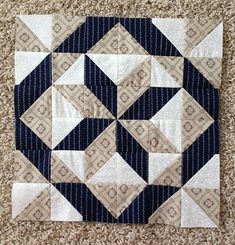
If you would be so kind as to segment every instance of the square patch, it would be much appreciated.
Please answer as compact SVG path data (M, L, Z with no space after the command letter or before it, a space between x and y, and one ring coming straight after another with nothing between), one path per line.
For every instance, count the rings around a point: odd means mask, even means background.
M219 227L220 186L219 133L218 117L219 113L219 90L221 83L221 74L223 25L219 20L199 19L123 18L115 17L77 17L57 15L19 15L17 21L15 56L15 104L16 146L15 157L17 174L12 190L12 217L17 220L58 221L94 221L116 223L151 223L170 224L183 227Z

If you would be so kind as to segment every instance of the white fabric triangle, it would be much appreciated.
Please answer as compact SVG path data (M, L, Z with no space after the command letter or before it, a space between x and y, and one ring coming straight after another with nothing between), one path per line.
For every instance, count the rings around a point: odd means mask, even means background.
M86 54L106 75L115 83L117 82L118 76L118 55L110 54Z
M79 111L75 109L71 103L63 96L62 97L61 93L56 90L56 88L52 87L52 117L57 118L82 118L82 116L79 112Z
M39 39L49 50L51 50L52 42L52 24L53 16L51 15L20 15L19 17L29 28Z
M118 153L114 153L117 155L117 183L119 184L136 185L142 184L146 184L146 183L131 167Z
M184 227L218 227L215 224L207 215L194 201L182 188L181 191L181 201L182 205L181 222L181 226Z
M182 55L184 50L185 44L185 37L186 23L184 19L170 18L154 18L153 17L152 22L166 37L180 52Z
M104 73L117 85L118 82L130 74L132 70L133 70L140 64L149 56L145 55L125 55L105 54L87 54L87 55Z
M58 158L62 160L65 165L76 175L78 176L80 180L84 181L85 177L84 160L84 151L75 151L61 150L59 151L53 151L54 154L58 156Z
M82 118L52 118L52 148L53 148L58 144L74 129L82 120Z
M183 93L184 89L180 89L162 108L150 119L157 120L179 120L181 119L182 103Z
M156 120L150 119L150 120L164 135L177 149L180 153L182 151L182 147L181 132L181 120Z
M81 54L79 57L63 75L59 77L57 81L53 84L65 84L63 85L70 84L84 84L84 54Z
M151 184L152 184L154 180L162 174L166 169L166 168L171 166L178 157L180 157L180 154L164 153L149 153L149 174L148 183Z
M45 183L14 183L12 189L12 218L14 218L22 211L47 187L49 187L49 184Z
M83 219L82 215L78 212L75 208L55 187L51 185L51 220L54 221L82 221Z
M96 184L112 184L117 182L117 154L119 153L115 153L100 169L97 173L92 176L87 182L87 183Z
M206 36L197 46L192 49L188 56L191 57L222 57L223 55L223 23L220 23L217 27Z
M34 69L38 66L49 53L47 52L23 52L17 51L19 52L15 52L15 84L17 85L21 83Z
M219 154L215 154L196 174L184 185L184 187L191 188L205 188L218 189L220 186L220 161Z
M154 57L151 57L151 86L156 87L181 87L181 85L176 82L174 78L170 75L164 67L164 66L159 63Z
M126 77L139 65L143 62L146 61L144 60L150 56L146 55L133 55L129 54L127 55L123 54L119 54L118 56L117 54L118 62L118 80L120 81Z

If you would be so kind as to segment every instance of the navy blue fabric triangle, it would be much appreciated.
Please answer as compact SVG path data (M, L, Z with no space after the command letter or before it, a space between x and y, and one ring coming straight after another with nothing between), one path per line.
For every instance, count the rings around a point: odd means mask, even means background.
M49 54L43 60L18 86L27 86L31 87L31 88L35 86L35 87L40 88L41 91L45 91L47 88L51 86L52 82L52 73L51 68L52 70L51 54Z
M117 137L116 141L117 147L117 152L123 153L124 152L130 152L128 153L135 152L139 152L140 154L143 153L143 154L147 152L144 149L131 135L121 124L121 123L117 121L117 125L116 132Z
M49 150L22 150L22 152L27 159L38 169L47 180L50 180L50 170L51 162L51 151Z
M179 88L166 88L150 87L149 92L150 103L149 106L149 119L155 115L173 96L181 89Z
M67 53L84 53L87 51L86 46L87 42L86 29L86 22L85 22L79 26L74 32L57 47L54 52Z
M116 223L116 220L109 212L84 184L76 183L61 183L57 184L53 184L61 194L74 206L83 217L83 221L96 221L103 222Z
M14 99L15 113L15 117L17 117L17 118L23 115L24 112L37 100L45 91L45 87L35 86L16 85L14 91Z
M151 87L125 112L120 118L121 119L131 119L148 120L158 112L174 95L178 92L180 88L163 88Z
M118 18L114 17L95 17L91 16L86 18L87 32L86 31L87 41L87 45L86 49L87 51L97 43L102 37L118 23Z
M90 90L103 104L112 114L116 119L117 113L117 87L115 86L87 86Z
M120 118L120 119L124 119L128 120L129 119L144 120L148 120L150 117L150 102L151 88L150 88L142 95L141 95L139 99L131 106L128 109Z
M117 114L117 87L105 74L89 57L85 56L85 84L91 91L105 106L113 115L115 118Z
M84 82L86 86L109 86L116 87L116 86L113 82L94 62L86 55L85 56L85 82Z
M19 85L15 85L14 92L15 116L16 117L20 117L38 98L50 87L52 83L51 64L51 55L49 55L22 81Z
M151 24L151 38L152 44L151 53L152 55L167 56L182 56L181 54L176 48L166 37L154 24ZM173 29L172 31L174 31Z
M152 27L151 20L150 18L119 18L119 21L124 28L132 35L134 39L136 39L139 44L149 53L152 54L152 49L151 40L152 36L151 31Z
M208 88L213 89L213 87L212 85L199 71L187 58L184 58L184 62L183 77L183 86L186 90L192 88L196 88L194 89L201 88Z
M55 150L84 150L94 141L96 137L100 135L104 130L106 128L113 122L113 120L107 119L101 119L85 118L55 147Z
M144 190L148 187L145 187L145 188L132 202L123 212L118 218L117 221L118 223L137 224L144 224L148 222L148 218L145 213L145 208L146 202L145 204L146 198L146 190Z
M203 108L204 109L209 113L214 120L217 120L219 117L219 110L220 106L219 97L219 92L217 89L211 88L213 89L209 89L203 88L205 89L197 88L199 89L190 88L186 90Z
M143 152L119 152L119 153L122 157L141 177L142 178L147 182L148 182L148 164L149 154L145 151L141 151Z
M176 192L180 189L179 188L170 186L161 186L153 185L149 185L144 189L145 209L145 215L147 219L169 198Z
M219 128L218 121L216 121L190 146L190 147L183 152L182 174L182 181L183 185L202 168L214 155L215 154L219 154Z
M47 145L45 145L41 139L29 128L18 118L15 118L15 133L16 149L19 150L25 150L29 149L34 150L50 150Z
M93 46L118 22L117 18L113 17L86 17L86 21L80 26L62 43L59 46L54 52L75 53L85 53Z

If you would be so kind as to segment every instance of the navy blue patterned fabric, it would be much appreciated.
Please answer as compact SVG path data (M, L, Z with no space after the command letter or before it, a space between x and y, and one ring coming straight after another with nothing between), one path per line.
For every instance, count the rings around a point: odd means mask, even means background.
M53 184L79 212L83 216L83 220L86 221L93 221L95 220L101 222L105 222L116 223L116 220L109 212L92 193L86 186L85 184L75 183L61 183L57 184Z
M183 83L183 87L186 89L193 88L197 89L198 88L208 88L213 89L213 87L211 84L198 70L187 58L184 58L184 64Z
M29 128L18 118L15 118L15 134L16 142L15 142L17 151L18 150L50 150L48 146L44 144L42 140Z
M20 117L44 92L50 87L52 83L51 64L51 55L48 55L19 85L16 85L14 91L15 114L15 117Z
M162 88L150 87L149 92L149 103L150 101L149 110L149 119L155 115L173 96L179 91L179 88Z
M21 82L19 86L30 86L40 88L45 91L52 83L52 75L51 71L52 69L51 58L51 54L50 54L45 57L45 58L27 77Z
M95 139L95 138L103 132L107 126L111 124L113 120L107 119L84 119L58 144L55 148L55 150L85 150Z
M184 184L203 167L214 155L215 154L219 154L219 128L218 121L215 121L189 148L184 151L183 155L182 176L182 180L183 184Z
M143 148L131 135L121 124L120 122L117 122L117 127L116 131L117 137L116 141L117 147L117 152L138 152L142 153L144 151L145 153L145 150Z
M140 43L143 48L151 54L153 54L155 53L152 53L151 36L151 29L152 27L150 18L120 18L119 21L122 26L136 39L138 43Z
M42 174L47 180L50 180L51 164L51 151L49 150L23 150L21 151L24 155Z
M156 186L150 185L145 188L134 200L122 214L116 220L109 212L92 193L86 186L85 184L73 183L60 183L54 185L66 198L82 215L84 221L94 221L114 223L135 223L139 224L148 222L148 219L157 208L172 195L176 192L179 188L167 186Z
M141 149L141 151L132 152L130 151L125 151L123 152L119 151L119 153L124 160L135 170L138 174L142 178L147 182L148 182L148 167L149 155L145 150ZM129 135L128 139L130 137ZM117 138L120 139L120 137Z
M110 78L108 78L104 72L86 55L85 56L85 77L84 82L87 87L94 86L112 86L116 87L116 86Z
M169 186L150 185L149 185L145 188L144 193L145 199L144 197L145 203L145 216L148 218L155 212L157 208L161 206L165 201L177 191L179 190L179 188L170 186Z
M152 43L151 52L149 52L153 55L170 56L182 56L178 50L176 48L165 36L159 29L157 29L155 25L151 24L151 37Z
M164 88L150 87L133 105L129 107L127 111L119 118L122 119L130 119L147 120L151 118L153 116L179 91L179 88Z
M71 53L82 53L86 52L87 48L87 39L88 41L86 34L86 22L84 23L82 23L70 36L56 48L54 52Z
M201 88L196 89L192 88L194 89L188 88L187 91L210 115L214 120L218 120L219 116L219 110L220 106L219 101L219 93L217 89L199 89Z
M176 48L156 26L152 23L150 18L129 18L107 17L87 17L85 22L66 39L60 46L56 48L55 52L74 53L85 53L92 47L110 30L119 22L147 52L152 55L171 56L182 56Z
M86 50L88 50L93 46L110 30L118 23L118 18L114 17L95 17L91 16L86 18L87 31L86 33L87 39L87 43Z

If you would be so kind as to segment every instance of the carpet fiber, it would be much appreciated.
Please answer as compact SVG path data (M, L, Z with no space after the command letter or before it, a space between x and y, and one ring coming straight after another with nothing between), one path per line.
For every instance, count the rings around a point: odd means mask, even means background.
M232 201L234 197L234 168L235 154L234 150L235 140L235 95L235 61L234 52L235 48L234 37L234 11L233 1L219 0L211 1L182 1L178 0L173 3L166 1L156 1L146 0L139 1L129 0L124 3L120 1L52 1L48 2L31 0L18 3L14 1L1 1L0 6L1 21L0 28L0 69L3 71L0 76L0 116L1 120L0 127L0 140L1 144L0 153L0 241L4 244L49 244L61 242L87 244L152 244L156 243L161 244L231 244L235 234L235 226L233 218L234 207ZM14 54L15 20L15 14L37 14L66 13L77 15L89 15L159 17L186 17L205 16L223 19L224 25L224 45L223 78L221 90L221 108L220 119L221 141L221 220L220 229L184 229L171 226L151 225L110 225L87 223L16 222L11 220L10 192L14 176L15 167L13 159L14 141L13 98L14 74Z

